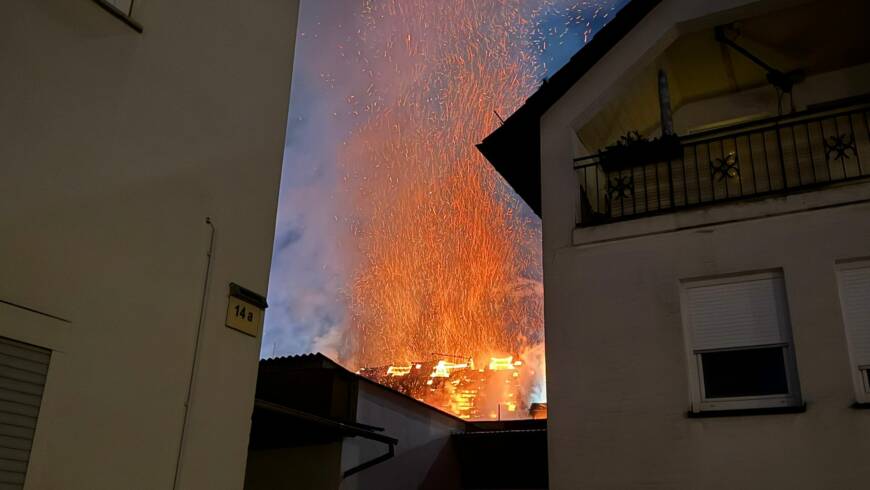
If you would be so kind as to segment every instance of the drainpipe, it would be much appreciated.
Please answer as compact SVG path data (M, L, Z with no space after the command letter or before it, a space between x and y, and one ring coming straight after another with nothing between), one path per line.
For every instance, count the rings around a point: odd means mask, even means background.
M395 446L399 443L398 439L382 434L374 433L385 429L357 423L351 424L327 418L256 398L253 406L257 408L297 418L336 429L346 437L360 437L388 445L387 452L346 470L342 474L343 479L388 460L395 456Z
M381 463L390 459L395 455L395 444L387 441L388 447L388 452L380 456L379 456L355 466L343 472L343 478L346 478L354 474Z
M209 245L206 253L207 259L207 263L203 283L199 317L194 340L194 349L187 387L187 392L184 405L184 410L182 430L179 443L173 485L173 490L178 488L180 479L183 455L183 451L185 446L185 437L189 424L189 410L192 400L192 391L195 377L198 366L198 357L200 346L201 334L205 320L207 297L211 268L213 260L213 256L215 237L215 228L210 219L210 217L206 217L205 222L210 228L210 234Z

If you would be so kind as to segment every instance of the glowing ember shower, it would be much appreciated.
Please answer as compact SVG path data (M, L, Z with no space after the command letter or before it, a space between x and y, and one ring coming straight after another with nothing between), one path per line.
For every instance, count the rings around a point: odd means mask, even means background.
M357 218L356 236L360 260L351 291L354 358L358 366L374 366L429 358L432 352L456 353L483 362L491 355L522 351L526 343L542 341L539 250L537 228L522 216L515 198L473 146L499 123L496 113L510 114L536 82L528 67L534 63L516 43L523 36L519 2L442 2L398 0L366 4L359 56L373 81L368 93L350 98L354 105L371 110L369 119L347 141L344 161Z
M526 403L521 389L523 362L508 356L499 358L495 357L490 359L488 366L476 367L472 359L460 363L441 360L434 362L420 362L405 366L394 366L370 368L361 368L357 373L368 378L463 418L470 419L506 419L527 418L533 415L525 409Z
M348 113L360 121L345 141L341 157L354 242L355 270L349 290L351 319L350 334L345 337L344 362L355 368L392 365L389 377L407 376L416 361L442 358L443 352L491 370L511 371L510 355L533 350L537 355L524 360L535 365L535 379L543 376L543 314L539 225L474 147L533 91L544 71L539 58L547 38L536 27L535 17L559 11L562 2L542 2L542 6L528 8L519 0L387 0L363 2L358 29L341 49L363 79L358 92L347 95ZM579 13L586 7L573 6L563 11L567 22L586 22ZM506 394L514 403L535 401L526 386L523 393ZM438 373L451 372L446 360Z

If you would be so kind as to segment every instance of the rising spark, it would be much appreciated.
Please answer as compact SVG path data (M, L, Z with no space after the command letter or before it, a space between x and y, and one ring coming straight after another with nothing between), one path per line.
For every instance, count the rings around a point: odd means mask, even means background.
M433 360L433 351L468 359L465 364L513 369L513 358L522 366L522 354L543 344L543 313L539 223L528 214L505 183L473 146L500 124L499 114L510 114L531 94L547 70L542 51L580 25L585 40L590 20L609 11L596 2L545 1L532 10L519 0L462 1L403 0L363 1L351 49L341 46L342 56L352 58L362 79L359 92L345 95L349 113L360 121L343 144L342 163L354 242L349 244L358 260L349 290L351 322L343 361L353 367L390 366L390 377L410 374L413 363ZM498 396L514 410L519 402L527 407L531 397L527 388L523 394L514 390ZM475 402L468 393L455 392L446 408L454 412ZM439 376L448 375L461 364L436 356ZM565 25L542 27L541 19L556 17ZM324 82L333 85L332 74L323 74ZM413 394L433 403L423 392ZM543 365L535 375L543 378Z

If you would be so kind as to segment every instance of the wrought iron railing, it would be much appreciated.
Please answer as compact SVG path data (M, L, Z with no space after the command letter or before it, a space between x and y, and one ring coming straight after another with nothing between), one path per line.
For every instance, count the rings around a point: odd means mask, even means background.
M727 127L674 139L674 149L662 152L662 157L638 154L634 157L622 148L618 160L604 152L575 160L574 165L580 189L577 216L579 226L589 226L723 202L785 193L870 176L870 104L824 111L816 110Z

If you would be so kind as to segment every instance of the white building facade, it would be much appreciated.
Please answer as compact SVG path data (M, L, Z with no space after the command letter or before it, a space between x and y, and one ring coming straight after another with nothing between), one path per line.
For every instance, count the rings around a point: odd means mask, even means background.
M451 441L452 434L466 430L466 421L345 369L320 353L261 360L245 486L246 490L312 489L355 490L380 489L386 490L458 488L462 487L460 466Z
M460 488L460 470L450 443L450 435L465 430L465 421L426 406L373 382L361 381L358 386L357 417L362 424L385 428L384 432L398 439L395 456L391 459L345 478L339 487L343 490L363 490L371 488L396 489L416 488L421 489ZM371 460L384 453L383 444L360 438L344 439L342 445L341 468L350 468Z
M256 2L139 0L53 0L43 1L11 0L0 7L0 226L0 488L59 489L235 489L242 488L262 326L261 308L253 308L247 331L227 327L231 289L250 305L267 292L292 68L298 1L286 0Z
M870 443L870 196L870 55L861 21L869 15L864 1L633 1L499 130L479 145L485 155L542 217L547 348L549 471L551 488L864 488L870 484L870 467L865 462ZM529 160L510 159L525 151Z

